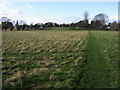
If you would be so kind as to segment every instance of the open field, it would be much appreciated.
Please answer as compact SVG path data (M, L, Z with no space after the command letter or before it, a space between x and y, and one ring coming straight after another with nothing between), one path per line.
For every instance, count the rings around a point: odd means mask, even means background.
M3 88L7 88L10 87L15 88L19 87L24 88L92 88L112 88L119 87L118 84L118 33L113 31L62 31L49 30L45 31L11 31L3 32L3 42L2 40L3 46L3 59L2 63L3 73Z

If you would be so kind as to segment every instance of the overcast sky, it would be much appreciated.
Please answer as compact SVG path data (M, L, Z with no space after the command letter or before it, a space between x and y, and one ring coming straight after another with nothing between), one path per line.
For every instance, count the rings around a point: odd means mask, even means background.
M25 20L29 25L31 22L38 23L54 22L61 23L68 23L77 22L83 19L83 15L85 11L88 11L89 15L89 19L92 20L95 15L101 13L103 13L109 16L110 20L111 21L118 20L118 3L116 2L11 2L1 1L0 4L0 17L7 17L13 20L17 20L17 19L21 20Z

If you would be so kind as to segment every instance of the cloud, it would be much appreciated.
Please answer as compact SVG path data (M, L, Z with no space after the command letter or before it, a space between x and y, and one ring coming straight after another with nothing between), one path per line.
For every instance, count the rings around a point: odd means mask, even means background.
M80 18L73 16L74 17L70 16L68 17L52 17L44 19L41 19L42 21L47 22L55 22L60 24L67 23L65 24L70 23L75 23L81 20L80 19Z
M74 16L72 17L73 16L69 17L50 17L46 18L38 17L28 17L25 16L21 18L26 21L27 24L31 24L32 22L35 23L40 23L53 22L60 24L67 23L65 24L70 23L75 23L81 20L80 18Z
M26 4L26 7L30 9L34 9L34 7L30 4Z
M20 9L20 7L14 6L14 2L9 2L1 1L0 4L0 17L7 17L13 20L15 20L19 19L24 20L29 24L33 22L36 23L42 23L51 22L55 22L60 24L65 23L75 23L81 20L82 20L82 19L76 16L57 17L58 16L54 17L49 17L49 16L45 18L39 17L33 17L27 16L30 14L32 14L28 12L30 11L26 12L23 13ZM31 4L27 3L28 4L24 4L23 7L26 9L30 9L28 10L33 9L35 8L31 5ZM116 21L118 20L118 16L116 15L111 16L109 17L110 21ZM93 20L94 16L89 16L89 21Z
M33 22L36 23L40 23L53 22L60 23L58 24L65 23L74 23L79 21L80 19L79 18L74 16L72 17L73 16L65 17L56 17L58 16L54 17L48 17L44 18L40 17L31 17L27 15L29 12L23 12L25 13L21 12L21 11L19 7L15 7L13 2L7 2L3 1L5 2L0 2L0 9L1 7L0 13L0 17L7 17L13 20L15 20L19 19L24 20L29 24ZM34 7L30 4L28 3L22 6L26 7L24 8L27 9L34 9Z
M60 23L75 23L81 20L80 19L79 17L72 16L68 16L70 17L61 17L61 19L57 21Z
M7 2L3 1L1 2L0 3L0 10L1 8L0 13L0 17L7 17L11 19L13 19L17 18L23 14L18 8L14 6L12 2Z
M118 21L118 15L112 15L114 16L110 16L109 18L111 22L116 21Z

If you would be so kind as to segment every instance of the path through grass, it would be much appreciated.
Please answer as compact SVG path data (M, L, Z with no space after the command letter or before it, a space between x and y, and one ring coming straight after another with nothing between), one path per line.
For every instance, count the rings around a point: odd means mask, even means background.
M96 31L97 32L92 31L87 35L89 35L88 38L87 47L86 58L86 62L85 71L82 79L81 80L81 87L92 88L105 88L118 87L118 63L117 65L118 61L117 62L118 58L118 55L116 51L118 47L116 43L117 43L117 33L104 32ZM111 54L112 52L112 57L110 56Z

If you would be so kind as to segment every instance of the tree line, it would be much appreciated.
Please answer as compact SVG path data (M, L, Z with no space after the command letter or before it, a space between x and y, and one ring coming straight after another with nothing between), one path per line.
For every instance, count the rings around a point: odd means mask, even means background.
M67 24L63 23L64 24L59 24L52 22L48 22L44 24L42 23L37 23L35 24L31 23L30 25L26 24L26 22L22 20L17 21L19 20L15 21L17 22L11 20L11 19L6 18L8 17L2 17L0 21L1 21L2 30L10 30L12 31L13 29L18 30L40 30L52 27L68 27L74 29L80 29L95 30L111 30L118 31L118 26L119 28L120 23L119 23L115 21L111 23L109 21L109 17L105 14L102 13L95 15L93 20L89 23L89 15L87 11L85 11L84 16L84 20L79 21L79 22Z

